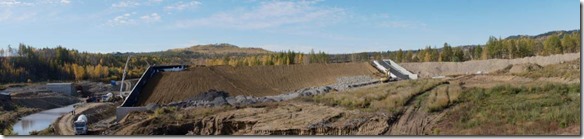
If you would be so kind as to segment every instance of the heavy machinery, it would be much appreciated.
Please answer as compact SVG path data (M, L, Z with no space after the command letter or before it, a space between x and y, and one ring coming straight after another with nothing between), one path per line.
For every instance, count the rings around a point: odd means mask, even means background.
M111 102L113 99L113 93L107 93L106 95L102 95L102 97L101 101L104 102Z
M87 134L88 129L88 125L87 124L88 120L86 116L83 114L81 114L74 123L75 135L83 135Z
M384 82L395 81L398 79L394 77L396 76L392 76L392 74L391 74L389 69L386 69L385 72L384 72L386 76L381 78L380 77L380 81L386 83Z

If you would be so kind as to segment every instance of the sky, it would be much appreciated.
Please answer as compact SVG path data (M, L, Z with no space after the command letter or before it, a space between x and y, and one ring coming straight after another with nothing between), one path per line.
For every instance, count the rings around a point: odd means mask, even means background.
M330 53L343 53L421 49L427 46L441 47L445 42L453 46L479 44L484 44L489 36L504 37L512 35L535 35L551 31L580 29L580 2L573 0L358 0L300 0L290 1L268 0L0 0L0 47L15 46L22 43L38 48L62 46L82 51L103 53L118 52L142 52L161 51L176 48L182 48L202 44L228 43L244 47L258 47L273 51L290 50L304 52L312 50Z

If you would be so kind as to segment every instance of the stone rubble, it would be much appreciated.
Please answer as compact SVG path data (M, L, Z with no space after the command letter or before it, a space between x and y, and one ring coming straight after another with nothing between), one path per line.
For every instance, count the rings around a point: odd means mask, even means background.
M347 90L351 88L364 86L378 83L381 82L377 79L368 76L354 76L350 77L344 77L338 78L336 83L330 85L314 87L310 87L301 89L295 91L273 96L258 97L250 96L244 96L240 95L236 96L229 96L228 92L214 90L210 90L194 97L187 99L183 101L176 102L172 102L161 106L163 107L167 106L176 107L188 108L195 107L210 107L226 105L237 106L243 106L260 103L273 102L277 102L290 100L302 96L311 96L324 94L333 91L343 91Z

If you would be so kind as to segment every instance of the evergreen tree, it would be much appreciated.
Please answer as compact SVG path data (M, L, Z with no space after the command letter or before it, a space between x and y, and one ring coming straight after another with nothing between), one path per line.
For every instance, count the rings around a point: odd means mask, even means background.
M452 61L453 53L453 51L451 47L448 43L444 43L443 50L442 48L442 53L440 55L440 60L438 61L447 62Z

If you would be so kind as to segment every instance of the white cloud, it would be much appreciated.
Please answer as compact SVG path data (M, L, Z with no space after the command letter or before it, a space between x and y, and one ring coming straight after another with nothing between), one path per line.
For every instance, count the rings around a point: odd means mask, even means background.
M71 3L71 1L69 0L60 0L60 3L67 4Z
M114 18L107 21L107 24L111 26L126 25L132 24L136 24L136 20L131 17L136 14L134 13L125 13L125 14L114 17Z
M178 27L203 26L211 26L244 29L259 29L276 27L288 25L301 24L323 25L325 24L334 23L345 16L345 10L340 8L318 7L314 5L320 1L270 1L268 2L263 2L257 7L255 7L250 10L237 10L235 11L218 13L205 18L192 20L180 21L177 24Z
M161 17L161 16L156 13L151 13L153 14L141 16L140 19L141 19L145 22L147 22L147 23L160 21Z
M135 7L140 5L140 3L133 1L129 1L125 0L127 1L121 1L117 3L113 3L111 7L114 8L126 8Z
M71 3L71 0L28 0L24 1L18 0L0 0L0 22L12 22L14 23L24 21L33 21L38 20L49 19L55 17L61 10L52 9L53 6L49 5L63 6ZM52 8L46 8L50 6ZM61 7L56 7L59 8Z
M149 23L158 22L161 20L161 16L157 13L154 13L141 16L137 16L137 13L135 12L131 12L133 13L127 13L117 16L112 19L108 20L106 24L110 26L115 26L132 25L136 25L145 23Z
M46 4L67 4L71 3L71 0L29 0L25 2L17 0L0 0L0 7L9 7L28 6L46 6Z
M182 1L175 3L171 5L164 7L165 10L169 11L173 10L180 11L187 9L195 8L199 6L202 3L198 1L194 1L186 2L186 3Z
M23 2L15 0L0 0L0 7L6 7L21 6L29 6L33 5L33 3Z

